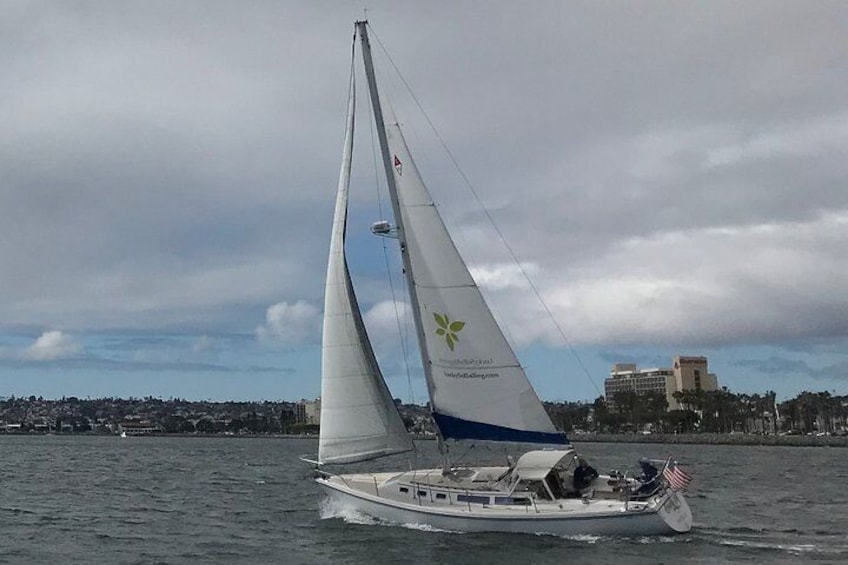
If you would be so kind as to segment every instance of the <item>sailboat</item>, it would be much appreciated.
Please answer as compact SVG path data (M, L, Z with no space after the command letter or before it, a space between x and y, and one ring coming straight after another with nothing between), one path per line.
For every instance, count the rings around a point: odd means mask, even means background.
M355 23L354 45L360 39L368 86L395 221L374 223L372 232L397 238L440 449L449 442L493 442L539 446L500 466L453 465L446 459L441 467L406 471L338 474L330 471L328 465L359 462L412 450L414 446L382 376L366 331L350 277L344 246L354 130L355 85L352 61L344 150L336 200L327 273L323 330L320 435L315 480L334 503L390 523L417 524L453 531L491 531L577 535L648 535L690 531L693 516L680 489L661 479L675 463L666 461L655 491L636 496L637 481L623 474L598 475L589 487L575 483L574 471L581 459L565 435L555 428L452 240L412 158L400 125L378 92L366 21Z

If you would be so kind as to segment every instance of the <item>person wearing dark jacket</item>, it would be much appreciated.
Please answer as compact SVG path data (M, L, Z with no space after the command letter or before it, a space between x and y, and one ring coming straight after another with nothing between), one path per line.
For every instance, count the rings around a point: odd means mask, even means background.
M579 456L578 461L578 465L575 470L573 476L573 485L575 489L581 492L589 488L591 484L598 476L597 471L587 463L585 459Z
M641 468L642 472L638 478L640 482L645 483L651 482L657 477L658 473L657 469L650 460L644 458L639 461Z
M659 473L657 469L649 459L640 459L641 473L636 479L641 483L636 493L637 495L646 496L651 494L657 489L657 478Z

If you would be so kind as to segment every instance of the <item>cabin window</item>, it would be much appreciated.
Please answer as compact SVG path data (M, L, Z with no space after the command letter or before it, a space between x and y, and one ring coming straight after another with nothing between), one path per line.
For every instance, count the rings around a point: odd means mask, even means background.
M457 501L461 502L465 502L481 504L489 504L490 500L488 496L466 495L461 494L457 496Z
M419 497L423 497L428 495L427 491L419 490L417 493Z
M518 498L508 497L495 497L495 505L529 505L531 501L527 498L522 497Z
M408 493L409 491L410 490L406 487L399 487L399 491L402 493Z
M437 499L446 499L446 495L443 493L437 493L436 496Z

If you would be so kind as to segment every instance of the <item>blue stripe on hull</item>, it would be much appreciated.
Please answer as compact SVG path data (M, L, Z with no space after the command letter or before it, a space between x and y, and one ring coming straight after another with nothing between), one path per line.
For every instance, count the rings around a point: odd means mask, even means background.
M558 432L542 432L521 430L466 420L433 412L433 417L444 439L466 440L497 441L521 443L533 443L567 445L570 443L564 433Z

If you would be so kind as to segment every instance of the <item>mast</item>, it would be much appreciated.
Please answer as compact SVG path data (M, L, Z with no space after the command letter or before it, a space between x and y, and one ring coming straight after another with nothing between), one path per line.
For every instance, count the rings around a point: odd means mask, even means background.
M356 27L360 36L364 63L380 146L383 164L394 217L408 292L412 305L413 317L417 335L424 373L429 372L428 360L421 344L425 343L424 329L414 283L411 260L407 249L407 245L397 188L387 137L384 119L376 80L367 28L368 20L356 21ZM430 409L433 410L433 393L431 379L426 379L430 401ZM441 432L436 425L440 446L443 441Z
M430 370L429 361L424 350L425 334L416 292L411 260L408 251L396 181L394 174L383 114L376 79L367 28L368 24L367 20L355 22L359 33L362 46L363 58L381 151L382 158L396 229L408 292L410 298L422 365L425 375L429 375ZM450 469L449 453L440 428L436 424L438 448L443 457L443 473ZM431 414L434 409L434 392L431 378L424 378L427 383Z

